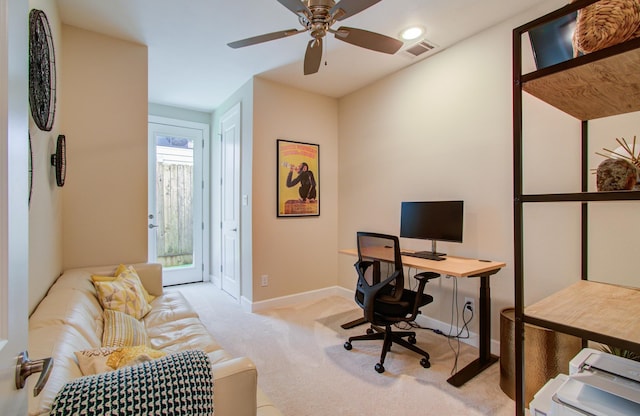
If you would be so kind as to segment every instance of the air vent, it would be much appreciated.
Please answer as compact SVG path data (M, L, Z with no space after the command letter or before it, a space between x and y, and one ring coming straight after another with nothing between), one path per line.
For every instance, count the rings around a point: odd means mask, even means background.
M416 44L406 49L405 48L405 52L415 57L417 57L431 51L438 46L433 43L426 40L422 40Z

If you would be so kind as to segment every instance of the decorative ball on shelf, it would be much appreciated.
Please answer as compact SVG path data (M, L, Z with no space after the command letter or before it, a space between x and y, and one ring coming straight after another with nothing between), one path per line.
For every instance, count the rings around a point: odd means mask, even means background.
M597 175L597 190L602 191L625 190L633 190L640 191L640 146L637 151L635 135L632 142L629 144L625 138L615 138L620 147L613 150L605 148L602 149L604 153L596 152L596 154L606 158L605 162L609 160L606 164L603 161L596 171ZM633 174L634 170L631 168L635 168L635 181L630 178ZM623 163L619 162L615 163L611 160L627 162Z
M597 191L610 191L633 190L636 184L638 175L638 170L633 164L626 160L622 159L616 159L610 158L601 162L597 169Z

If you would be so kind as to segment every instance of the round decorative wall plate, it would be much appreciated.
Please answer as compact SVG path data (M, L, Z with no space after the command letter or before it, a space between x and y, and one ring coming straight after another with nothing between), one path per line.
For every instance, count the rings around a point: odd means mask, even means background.
M56 148L56 153L51 155L51 165L55 167L56 177L56 182L57 186L61 187L64 185L66 177L66 140L65 135L59 135L57 139Z
M53 127L56 103L56 80L55 53L50 26L45 13L37 9L32 9L29 16L29 99L32 116L36 124L41 130L50 131Z

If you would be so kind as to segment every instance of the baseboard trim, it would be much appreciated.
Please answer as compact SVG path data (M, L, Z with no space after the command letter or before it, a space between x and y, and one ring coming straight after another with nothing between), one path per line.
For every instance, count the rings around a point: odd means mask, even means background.
M353 291L340 286L332 286L325 288L301 293L274 298L263 301L253 302L245 297L241 297L241 306L245 312L253 313L275 308L287 307L292 306L298 303L319 300L331 296L339 296L351 300L353 299ZM460 332L460 328L450 326L450 324L429 317L421 314L417 317L416 321L420 326L439 330L445 334L456 334ZM478 342L479 338L476 332L470 332L468 338L461 338L460 341L473 347L478 348ZM492 339L491 342L491 354L500 355L500 342Z
M209 274L209 281L213 283L216 287L221 288L221 276L219 275Z
M242 297L241 302L243 309L247 312L258 312L270 309L291 306L298 303L319 300L331 296L339 296L351 299L353 296L353 292L338 286L332 286L326 288L290 295L269 299L264 301L252 302L245 297Z
M429 317L421 314L416 319L416 323L422 327L440 331L446 335L454 335L460 332L461 328L453 326L447 323ZM476 333L469 331L468 338L466 330L460 335L466 337L459 340L464 343L478 348L478 337Z

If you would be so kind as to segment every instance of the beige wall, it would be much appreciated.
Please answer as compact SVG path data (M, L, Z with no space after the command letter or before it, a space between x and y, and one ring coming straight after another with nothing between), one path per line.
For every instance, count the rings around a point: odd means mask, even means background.
M513 236L511 42L512 28L544 13L541 5L540 9L494 27L372 85L341 99L339 103L339 210L338 239L340 247L354 247L355 231L368 230L399 234L400 201L461 199L465 201L464 243L439 243L439 249L453 255L504 261L508 265L491 279L492 313L492 339L499 339L499 310L513 305ZM458 291L458 306L463 305L465 296L474 297L478 305L478 279L443 279L428 284L436 302L424 308L425 315L449 324L455 284ZM339 284L348 288L354 287L353 259L342 255L339 259ZM404 247L424 250L431 248L426 241L400 239ZM576 131L575 125L563 127L562 133ZM478 332L477 317L471 325L472 331ZM552 123L556 120L543 118L541 123ZM546 240L537 240L532 244L547 244ZM547 4L547 11L556 6ZM546 264L547 275L551 268Z
M335 285L337 273L338 179L338 107L335 99L312 94L259 78L254 80L253 173L252 209L253 257L253 302L323 288ZM286 139L320 145L320 171L317 179L319 183L320 217L278 218L276 212L276 139ZM269 287L260 287L260 277L263 273L269 275Z
M32 141L32 154L33 184L31 200L29 211L29 312L33 311L52 283L58 276L62 269L62 188L56 187L55 172L50 161L51 154L55 153L56 140L58 135L64 133L61 129L64 112L60 104L60 100L64 93L62 78L62 45L61 24L55 2L51 0L29 0L29 7L45 11L51 28L55 51L57 75L56 84L56 90L58 101L52 131L43 131L38 128L29 112L29 131Z
M63 57L62 81L66 88L59 104L65 116L62 127L67 139L67 182L63 190L63 265L65 269L79 266L144 262L147 258L147 47L100 35L63 24L62 29Z
M33 157L33 189L29 214L29 311L33 311L48 289L64 268L88 265L146 261L147 125L147 47L99 35L62 24L54 0L30 0L29 7L44 10L51 26L56 54L57 83L57 106L53 129L49 133L39 130L30 116ZM67 180L64 188L56 187L54 170L50 162L59 133L67 138Z

